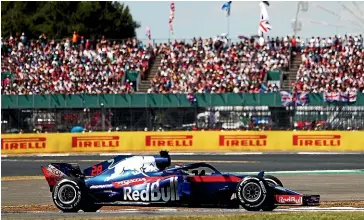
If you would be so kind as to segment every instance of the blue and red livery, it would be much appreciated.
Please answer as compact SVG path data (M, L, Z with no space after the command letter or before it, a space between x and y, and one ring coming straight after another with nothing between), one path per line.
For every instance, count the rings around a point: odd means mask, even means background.
M119 156L87 168L82 172L78 164L66 163L52 163L41 168L52 192L52 198L56 206L64 212L76 212L80 210L87 212L93 212L107 205L151 205L201 207L220 207L235 208L242 207L250 211L271 211L280 205L318 206L320 201L320 195L306 195L284 188L280 180L274 176L264 175L263 171L256 175L235 175L221 172L211 165L206 163L193 163L170 168L171 164L171 159L167 151L161 151L159 156Z

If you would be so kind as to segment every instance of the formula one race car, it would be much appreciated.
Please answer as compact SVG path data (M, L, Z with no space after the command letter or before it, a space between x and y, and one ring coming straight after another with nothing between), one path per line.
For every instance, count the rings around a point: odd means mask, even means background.
M86 169L82 172L78 164L64 163L53 163L41 168L52 192L52 198L56 206L64 212L76 212L80 210L87 212L94 212L106 205L151 205L199 207L211 206L216 207L239 208L239 205L250 211L271 211L280 205L318 206L320 199L320 195L304 195L285 188L279 179L273 176L264 175L263 171L256 175L235 175L222 173L212 166L206 163L195 163L184 165L176 165L171 169L171 159L167 151L161 151L159 156L117 156L113 159L102 162ZM209 169L211 173L206 173L205 169Z

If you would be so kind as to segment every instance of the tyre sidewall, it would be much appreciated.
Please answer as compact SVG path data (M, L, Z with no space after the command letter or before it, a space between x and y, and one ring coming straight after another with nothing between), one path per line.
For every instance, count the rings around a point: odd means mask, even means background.
M61 210L66 212L69 211L77 211L80 209L82 201L82 190L78 183L77 182L72 180L67 179L63 179L57 183L53 190L52 197L53 201L57 207ZM60 190L62 186L64 186L67 185L74 188L76 192L76 197L74 201L70 204L65 204L59 199L58 195Z
M240 203L244 207L252 209L256 209L261 208L266 204L270 197L270 192L268 184L262 179L258 177L247 177L242 180L242 181L238 183L237 188L237 198ZM245 186L250 183L255 183L259 185L260 186L261 194L259 198L256 201L252 202L246 200L243 195L242 196L244 186Z

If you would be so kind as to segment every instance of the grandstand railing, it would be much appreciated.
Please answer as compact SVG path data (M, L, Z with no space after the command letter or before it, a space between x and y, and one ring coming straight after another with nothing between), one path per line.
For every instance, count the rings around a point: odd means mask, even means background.
M70 131L73 126L82 126L93 131L105 131L111 128L121 130L135 130L139 131L146 130L214 130L304 130L345 130L349 129L364 130L364 94L358 93L356 103L325 103L321 94L309 94L309 103L304 106L282 106L280 93L254 94L245 93L233 94L195 94L196 102L191 102L187 99L186 94L133 94L101 95L2 95L2 108L1 119L2 133L18 133L20 128L27 132L32 132L36 129L50 132L61 131Z
M208 93L200 94L195 94L196 102L190 102L185 94L114 94L92 95L88 94L70 95L61 94L51 95L2 95L2 109L15 109L38 108L52 109L53 108L99 108L103 106L110 108L147 108L149 107L158 108L200 107L231 106L259 106L282 107L281 96L279 92L272 93L230 93L212 94ZM344 106L364 106L364 93L358 93L356 102L352 103L339 102L338 104L325 102L323 98L323 94L308 94L308 106L331 106L335 105Z

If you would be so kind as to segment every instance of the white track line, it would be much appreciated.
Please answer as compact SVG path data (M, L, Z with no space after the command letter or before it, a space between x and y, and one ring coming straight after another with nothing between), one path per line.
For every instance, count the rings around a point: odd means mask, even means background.
M277 209L273 211L284 212L303 212L301 211L310 212L349 212L364 212L364 208L345 207L329 207L325 208L313 207L302 207L298 208L294 208L282 209Z
M39 154L35 156L40 157L55 157L52 155L56 155L58 157L65 157L72 156L72 154L66 153L49 154L48 153L46 154Z
M224 155L261 155L265 153L262 152L231 152L227 153L222 154Z
M364 153L356 152L298 152L295 154L302 155L355 155L362 154Z
M178 153L169 153L169 155L174 156L172 155L177 156L181 156L194 155L198 155L198 153L186 152L188 153L180 153L176 152Z
M166 212L176 212L179 210L175 209L158 209L155 211Z

